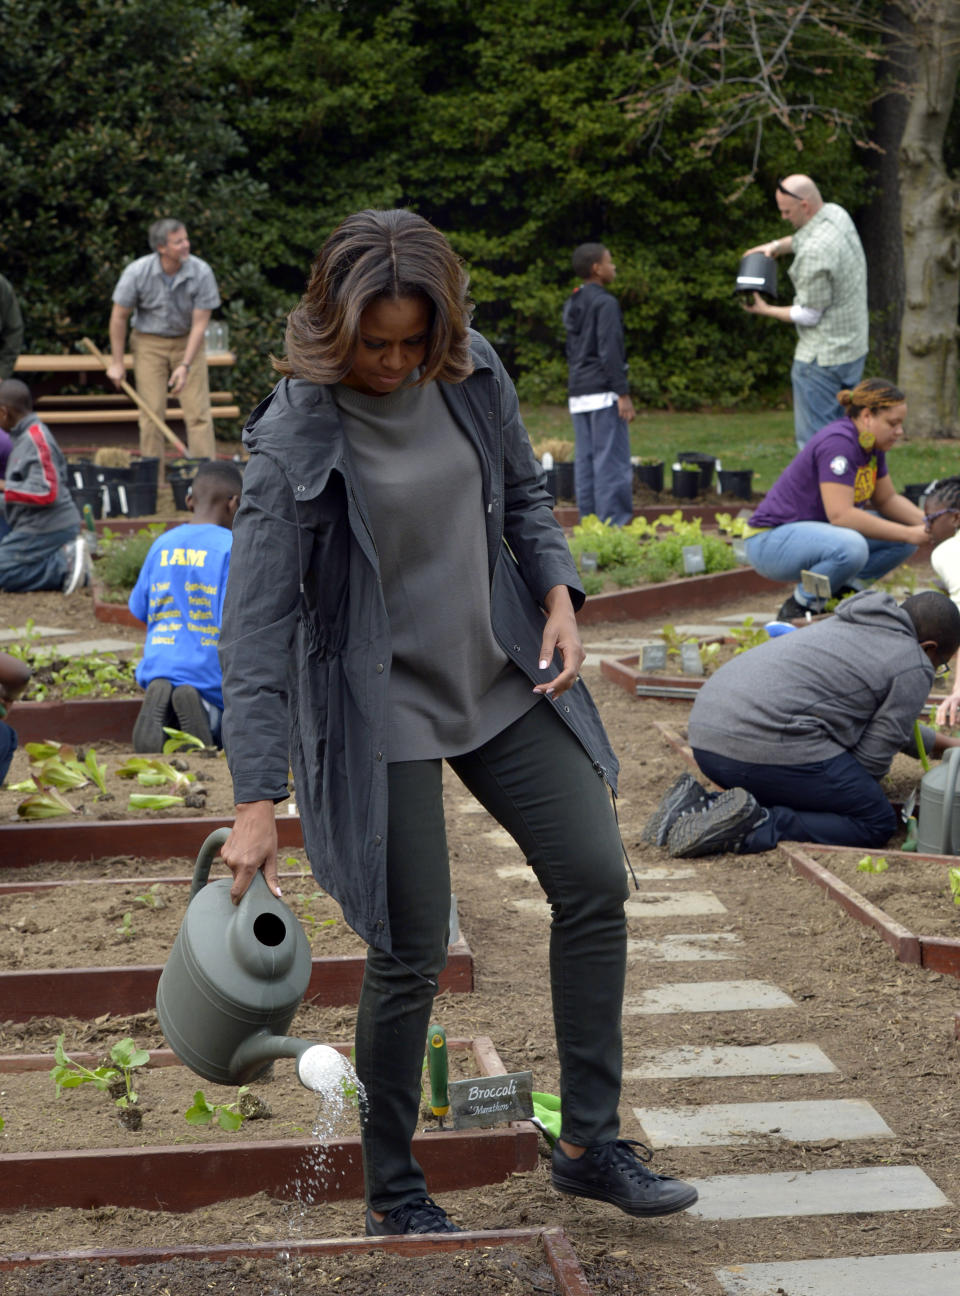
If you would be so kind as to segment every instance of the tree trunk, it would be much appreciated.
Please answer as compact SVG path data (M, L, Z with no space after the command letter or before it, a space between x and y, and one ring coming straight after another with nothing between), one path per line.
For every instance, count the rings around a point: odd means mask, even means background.
M909 403L908 426L912 435L923 437L960 437L958 414L957 329L960 300L960 186L948 176L943 159L943 142L953 102L960 60L960 4L955 0L915 0L912 6L916 57L916 77L900 149L900 191L904 252L905 294L898 377Z

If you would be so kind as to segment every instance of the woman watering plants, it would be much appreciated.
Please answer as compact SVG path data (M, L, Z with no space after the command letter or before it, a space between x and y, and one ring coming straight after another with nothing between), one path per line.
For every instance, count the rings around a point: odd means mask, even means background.
M907 409L904 393L883 378L863 379L853 390L839 392L837 398L846 411L843 417L823 427L794 458L775 483L749 521L752 531L746 541L746 555L753 568L771 580L799 582L804 569L828 576L833 596L855 592L892 571L929 539L922 510L894 490L886 464L886 453L902 437ZM822 609L822 605L798 585L778 611L779 620L791 620Z
M563 1191L611 1202L633 1215L663 1215L692 1205L697 1192L681 1181L652 1174L618 1133L626 885L622 849L610 798L618 767L594 705L577 673L584 658L574 614L584 595L518 412L515 390L490 344L468 327L467 277L447 240L422 217L399 210L355 213L332 233L317 256L304 297L289 318L280 383L250 418L243 437L251 453L233 533L233 556L221 640L225 705L224 729L237 801L236 823L223 851L238 899L258 868L277 890L275 803L286 797L288 764L292 764L306 847L315 875L370 947L357 1017L356 1066L368 1097L362 1125L368 1234L455 1231L456 1227L431 1197L412 1153L427 1028L448 941L450 886L441 786L443 760L519 843L553 907L550 966L562 1092L563 1128L553 1159L553 1183Z

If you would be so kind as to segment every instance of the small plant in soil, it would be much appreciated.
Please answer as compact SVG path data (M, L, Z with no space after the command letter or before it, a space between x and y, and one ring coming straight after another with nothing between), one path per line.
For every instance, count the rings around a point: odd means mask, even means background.
M249 1092L249 1086L241 1086L238 1090L237 1099L232 1103L214 1104L208 1103L202 1090L195 1091L193 1103L185 1113L185 1118L188 1123L199 1126L215 1123L222 1129L231 1132L238 1130L247 1117L242 1108L243 1100Z
M866 855L859 860L857 864L857 870L864 872L876 874L882 873L890 867L885 857L880 856L875 858L870 855Z
M113 653L95 654L66 658L58 655L55 647L42 642L32 619L28 619L19 642L7 646L8 653L31 667L32 676L22 695L22 701L43 701L55 696L66 698L93 696L107 697L122 693L133 694L137 688L134 672L138 660L121 660Z
M133 756L116 770L118 777L125 779L136 779L141 786L148 787L170 786L179 790L169 793L130 794L128 805L128 810L143 809L159 810L182 805L186 802L180 791L187 789L196 777L184 768L178 768L174 763L151 757ZM176 762L182 767L183 762Z
M163 524L154 524L131 535L121 535L105 528L99 540L96 572L97 578L104 585L107 601L126 602L135 584L152 543L164 530Z
M122 915L121 925L116 928L116 931L127 939L133 939L135 934L132 922L132 911L127 911Z
M770 636L764 626L754 624L754 618L750 616L745 618L742 626L733 628L730 633L732 638L736 640L738 645L733 655L738 655L768 640Z
M163 726L163 732L168 735L163 745L162 754L169 755L185 749L197 748L204 749L205 745L201 739L194 735L174 728Z
M948 870L948 879L951 890L951 894L954 904L960 906L960 868L953 867Z
M159 894L161 883L153 883L145 893L139 894L134 897L136 901L149 908L158 909L165 907L165 902Z
M715 523L719 531L737 538L744 537L749 528L749 521L744 518L734 518L730 513L717 513L715 517Z
M142 1112L139 1106L139 1096L133 1084L133 1075L136 1070L149 1064L149 1052L138 1047L132 1038L126 1037L111 1047L108 1061L93 1069L84 1066L69 1057L63 1046L65 1036L61 1034L57 1040L55 1050L55 1064L50 1073L59 1097L63 1090L91 1084L99 1090L108 1093L115 1103L121 1123L129 1129L139 1129L142 1122Z
M25 744L25 748L30 761L30 778L10 786L12 790L29 794L17 807L18 816L29 820L77 813L77 809L64 797L63 792L84 787L93 781L99 789L97 799L107 796L105 783L106 765L98 762L93 748L82 754L69 745L49 742Z

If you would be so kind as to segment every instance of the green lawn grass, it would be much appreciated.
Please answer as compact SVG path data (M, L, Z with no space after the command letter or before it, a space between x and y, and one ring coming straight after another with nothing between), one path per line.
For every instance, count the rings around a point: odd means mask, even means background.
M764 493L796 453L791 410L735 413L674 413L655 411L642 411L630 425L632 455L662 458L668 468L679 451L694 451L715 455L727 469L753 468L753 490ZM904 440L889 453L888 462L891 476L898 489L909 483L926 482L934 478L960 474L960 443L948 440ZM563 405L523 405L520 411L534 444L544 438L562 438L572 442L573 434L569 414ZM669 470L665 479L669 489Z

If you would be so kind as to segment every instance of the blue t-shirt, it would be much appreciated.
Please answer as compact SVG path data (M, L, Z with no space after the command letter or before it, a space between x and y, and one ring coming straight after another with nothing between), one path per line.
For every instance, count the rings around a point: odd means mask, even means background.
M131 613L148 625L143 659L136 671L136 678L144 689L155 678L169 679L173 685L190 684L210 703L223 710L222 677L217 653L232 541L232 531L214 524L190 523L178 526L154 540L128 602Z

